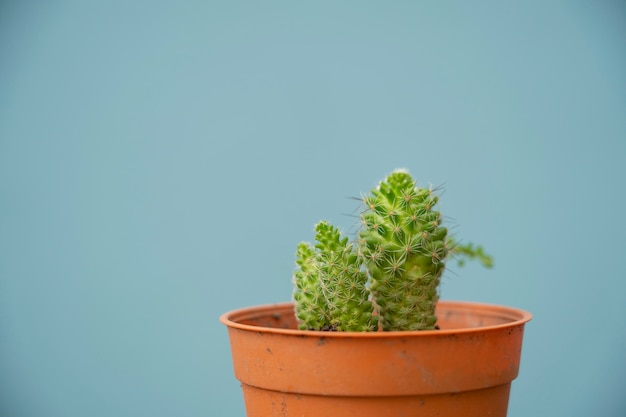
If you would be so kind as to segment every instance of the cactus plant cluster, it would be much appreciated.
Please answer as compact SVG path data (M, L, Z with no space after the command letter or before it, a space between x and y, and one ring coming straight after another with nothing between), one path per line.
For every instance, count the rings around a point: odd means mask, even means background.
M359 331L431 330L436 328L435 307L439 298L438 288L449 255L456 255L461 266L465 258L478 260L487 267L492 267L492 259L481 247L470 244L462 245L456 243L442 224L442 215L437 209L438 197L432 188L420 188L406 170L395 170L367 195L362 197L364 209L360 215L361 224L356 241L351 242L334 226L323 220L315 226L315 245L303 242L298 245L296 256L297 267L294 276L294 302L300 329L314 330Z

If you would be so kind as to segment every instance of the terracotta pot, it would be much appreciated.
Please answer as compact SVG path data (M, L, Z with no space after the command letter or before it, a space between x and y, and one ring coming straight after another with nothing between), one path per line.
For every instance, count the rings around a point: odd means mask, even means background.
M474 303L441 301L437 308L440 330L401 332L370 332L362 333L306 331L298 331L292 303L286 303L240 309L222 315L220 319L227 327L231 345L235 376L241 382L248 417L345 417L392 417L414 416L465 417L506 416L511 382L518 374L524 326L532 317L528 312L512 308Z

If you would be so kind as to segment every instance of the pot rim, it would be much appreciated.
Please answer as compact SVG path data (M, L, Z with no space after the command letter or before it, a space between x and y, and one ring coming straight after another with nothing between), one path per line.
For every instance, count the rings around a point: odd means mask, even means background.
M257 313L288 310L293 307L293 302L283 302L246 307L228 311L220 316L219 321L228 327L246 331L269 333L305 337L343 338L347 337L362 338L382 338L394 336L420 336L435 335L444 336L453 334L470 333L478 331L494 330L513 327L525 324L533 318L532 314L527 311L513 307L495 304L478 302L446 300L438 301L438 306L457 311L465 311L469 312L479 310L496 314L508 321L500 324L461 328L452 328L436 330L398 331L354 332L336 332L278 328L240 323L236 319L246 317L251 313Z

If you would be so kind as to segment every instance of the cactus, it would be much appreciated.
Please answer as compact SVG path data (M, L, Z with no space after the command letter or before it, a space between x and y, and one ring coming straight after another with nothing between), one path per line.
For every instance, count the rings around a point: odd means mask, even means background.
M297 261L298 268L294 275L295 288L294 295L296 313L302 329L356 331L376 331L378 320L383 331L436 329L435 307L439 298L438 288L449 254L458 257L459 266L464 263L464 258L480 260L486 267L492 267L492 258L479 246L456 243L442 224L442 214L435 209L439 198L431 189L417 187L412 177L405 170L395 170L368 195L362 198L365 208L361 215L361 227L358 233L356 245L341 237L337 229L324 220L316 225L316 247L303 242L298 246Z
M294 275L294 292L293 296L296 308L297 317L299 321L299 328L303 330L326 330L330 329L330 319L327 313L327 305L322 290L319 279L318 266L315 250L307 242L302 242L297 246L296 261L298 268Z
M362 259L347 237L342 237L338 229L324 220L316 224L316 244L314 249L306 242L299 243L296 262L300 269L294 274L296 309L301 329L349 331L371 331L376 329L376 319L373 315L373 306L369 298L369 291L367 287L367 276L362 267Z

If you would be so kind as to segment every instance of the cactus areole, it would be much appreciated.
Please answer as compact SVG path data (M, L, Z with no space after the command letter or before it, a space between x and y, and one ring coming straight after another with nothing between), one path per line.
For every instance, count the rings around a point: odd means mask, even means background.
M492 258L483 251L482 247L469 244L461 245L450 237L437 208L439 197L432 188L421 188L406 170L395 170L368 194L362 197L363 208L360 215L361 225L354 241L342 236L337 228L324 220L315 225L315 245L303 242L297 246L293 296L299 328L303 330L321 330L354 332L371 331L433 330L437 328L436 306L439 299L439 284L448 258L452 256L462 265L464 258L477 259L487 267L492 267Z

